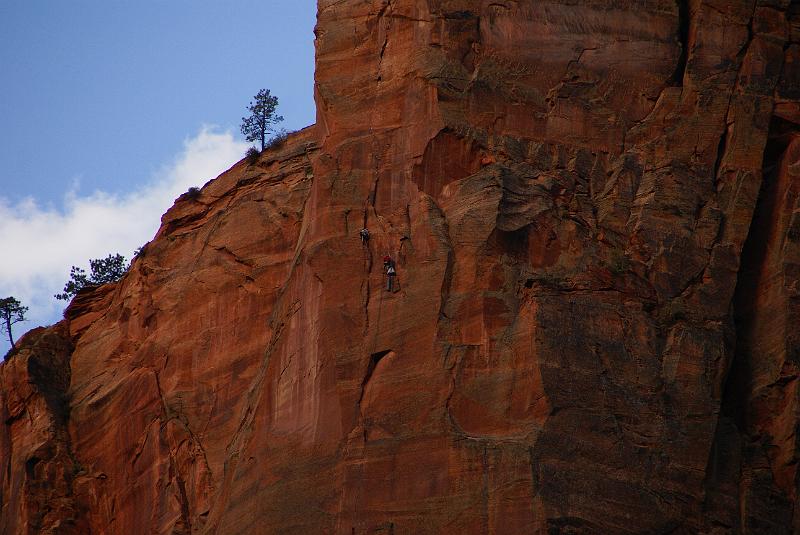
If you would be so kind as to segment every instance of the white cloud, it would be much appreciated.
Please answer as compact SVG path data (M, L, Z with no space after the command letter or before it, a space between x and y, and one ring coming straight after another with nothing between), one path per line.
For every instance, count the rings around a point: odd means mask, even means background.
M31 197L13 205L0 196L0 298L12 295L29 307L28 321L14 327L15 338L36 325L52 323L59 320L65 303L54 299L53 295L61 291L73 264L88 269L88 259L104 257L110 253L121 253L129 259L135 249L152 239L160 223L160 217L173 203L175 198L193 186L200 186L226 169L242 157L249 144L236 141L230 132L217 132L213 128L203 127L195 137L186 140L182 151L171 164L164 166L147 185L124 195L113 195L100 191L84 196L73 190L65 192L63 208L42 207ZM9 346L7 339L0 343L0 359Z

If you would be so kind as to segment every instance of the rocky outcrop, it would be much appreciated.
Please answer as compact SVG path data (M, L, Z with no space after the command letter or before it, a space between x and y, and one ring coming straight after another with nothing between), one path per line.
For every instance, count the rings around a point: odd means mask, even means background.
M798 380L798 70L800 10L788 1L482 2L475 0L320 0L317 25L316 123L251 164L242 161L200 191L180 197L123 281L78 295L60 325L41 332L1 369L6 426L0 439L4 459L2 519L7 532L39 532L70 518L80 533L796 533L800 531L797 466ZM31 359L46 364L47 376L69 379L54 397L46 381L29 380ZM387 293L380 259L387 253L397 260L399 291ZM21 426L20 398L36 423L36 442ZM372 238L362 245L357 232L366 225Z
M48 329L37 329L28 333L19 343L18 352L2 366L0 400L4 428L0 436L0 459L3 463L2 512L0 519L0 533L76 534L86 533L87 524L83 509L76 498L76 481L84 471L72 450L66 427L69 410L66 395L70 383L69 360L72 347L61 325Z

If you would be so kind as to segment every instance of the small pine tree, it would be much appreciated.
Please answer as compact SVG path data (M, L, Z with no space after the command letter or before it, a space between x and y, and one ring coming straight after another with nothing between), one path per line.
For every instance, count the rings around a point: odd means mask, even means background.
M242 118L241 132L249 142L260 141L262 152L266 144L267 134L273 131L273 125L283 121L283 117L276 115L276 111L278 104L278 97L270 95L270 90L266 89L261 89L250 103L247 109L252 113L247 117Z
M67 300L74 296L83 288L89 286L94 286L117 281L124 275L128 268L125 257L119 254L109 254L106 258L90 260L90 275L87 275L85 270L76 266L71 266L70 276L70 280L66 283L62 293L55 295L56 299L63 300Z
M12 351L16 349L12 333L12 325L25 320L25 314L29 308L21 305L20 301L13 297L8 297L0 300L0 329L7 332Z

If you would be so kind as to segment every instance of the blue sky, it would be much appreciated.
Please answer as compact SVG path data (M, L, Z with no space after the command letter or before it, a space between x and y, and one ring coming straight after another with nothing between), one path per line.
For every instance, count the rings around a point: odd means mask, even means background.
M245 147L238 127L248 102L262 86L280 98L279 112L286 119L282 126L292 131L314 123L313 82L313 31L317 2L310 0L140 0L135 2L88 0L0 1L0 66L0 297L15 295L29 305L31 321L16 328L16 336L35 325L57 321L64 304L49 297L64 285L71 265L86 265L89 259L117 251L129 257L132 249L150 239L157 228L159 216L188 185L201 185L236 161ZM1 355L8 347L7 340L0 345Z

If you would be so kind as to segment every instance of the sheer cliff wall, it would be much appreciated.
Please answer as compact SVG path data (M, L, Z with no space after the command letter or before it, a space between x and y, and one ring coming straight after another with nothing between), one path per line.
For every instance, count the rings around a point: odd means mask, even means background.
M240 162L192 196L180 197L123 281L78 294L59 325L29 333L0 372L5 426L0 434L2 533L770 533L800 533L797 462L800 260L800 70L800 7L787 1L635 1L319 0L316 81L317 122L251 164ZM399 292L386 292L381 258L388 253L397 262ZM365 246L357 234L363 226L372 233Z

